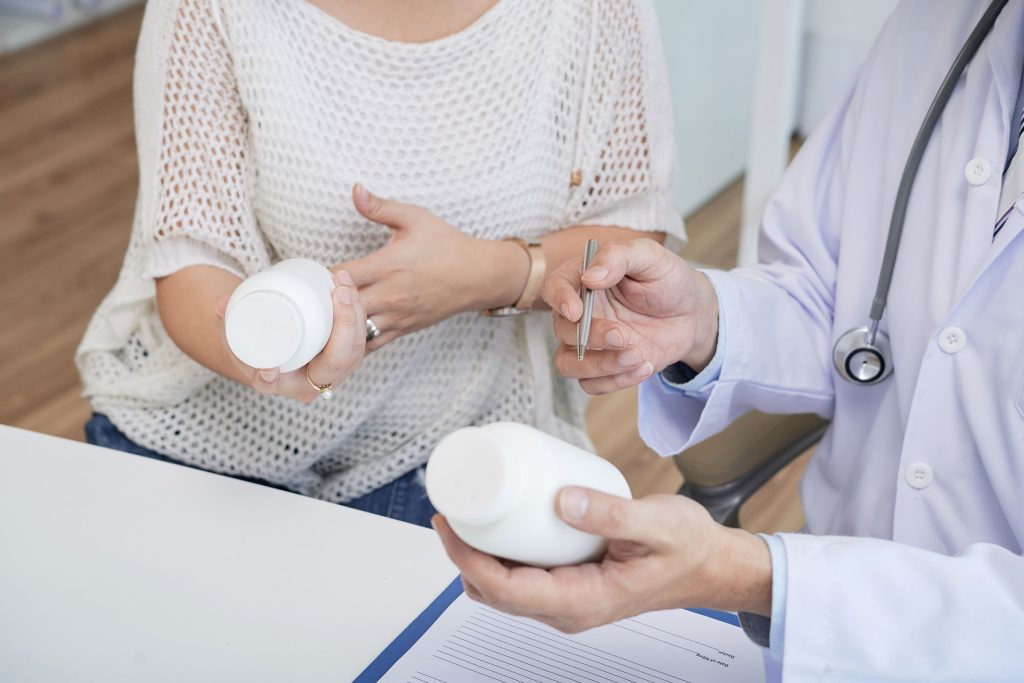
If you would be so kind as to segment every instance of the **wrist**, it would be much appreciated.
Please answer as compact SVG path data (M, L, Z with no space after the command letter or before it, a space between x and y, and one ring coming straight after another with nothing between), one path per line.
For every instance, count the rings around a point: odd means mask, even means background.
M473 281L477 283L469 309L487 312L496 309L512 308L523 304L525 310L530 309L544 275L544 259L539 249L518 239L480 240L473 263L478 275Z
M700 272L696 273L698 291L690 347L685 354L681 356L681 360L697 372L701 371L709 365L717 350L719 331L719 309L717 293L706 274Z
M706 589L702 606L728 611L745 612L771 617L772 603L772 577L771 554L767 544L762 538L742 530L722 527L720 541L703 566L699 580Z

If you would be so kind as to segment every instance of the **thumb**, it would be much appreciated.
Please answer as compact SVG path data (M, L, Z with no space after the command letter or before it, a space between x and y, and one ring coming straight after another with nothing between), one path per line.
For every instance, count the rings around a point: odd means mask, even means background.
M409 227L421 219L420 213L426 211L420 207L390 200L379 197L369 192L360 182L353 187L352 193L354 206L361 215L374 222L382 224L397 230Z
M646 507L640 502L581 487L566 487L559 492L557 503L558 514L569 525L582 531L601 536L607 539L632 541L648 545L658 520L649 518Z

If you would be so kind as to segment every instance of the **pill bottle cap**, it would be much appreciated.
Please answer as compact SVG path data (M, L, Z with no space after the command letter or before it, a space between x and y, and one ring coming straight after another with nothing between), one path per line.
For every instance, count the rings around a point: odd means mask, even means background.
M426 486L430 501L439 512L454 521L471 525L484 525L500 519L511 511L518 502L523 486L523 461L507 451L494 435L476 426L457 430L444 438L434 450L427 467Z
M299 349L304 337L303 318L298 308L290 298L278 292L266 290L257 290L232 303L225 316L225 330L228 345L235 356L248 365L257 368L276 368L282 366L294 356Z

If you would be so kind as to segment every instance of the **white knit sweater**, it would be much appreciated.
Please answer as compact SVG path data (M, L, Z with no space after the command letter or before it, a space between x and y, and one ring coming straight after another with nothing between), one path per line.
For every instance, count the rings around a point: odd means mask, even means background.
M397 43L354 31L304 0L149 0L134 73L140 188L130 246L118 281L93 318L76 356L88 398L135 442L182 461L217 471L261 478L338 503L366 493L423 463L436 442L454 428L500 420L524 421L575 443L585 443L582 394L552 371L548 315L496 320L468 312L401 339L370 355L330 402L302 403L261 394L206 370L179 351L161 326L155 304L154 278L194 264L214 264L246 277L283 258L308 257L330 265L364 256L386 243L388 231L361 218L351 205L350 188L358 180L380 195L423 206L477 238L534 237L576 224L611 225L683 235L674 199L676 172L669 94L655 19L646 0L502 0L471 26L449 37L422 44ZM569 182L575 170L584 181L576 187Z

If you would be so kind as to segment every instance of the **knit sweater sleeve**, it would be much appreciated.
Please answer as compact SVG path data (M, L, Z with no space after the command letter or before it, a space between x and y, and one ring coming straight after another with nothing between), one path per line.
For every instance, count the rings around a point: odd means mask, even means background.
M649 0L613 1L595 0L587 83L581 108L578 161L581 183L575 194L571 223L579 224L619 226L645 231L660 231L685 241L685 231L677 203L678 164L673 130L674 122L665 61L656 18Z
M152 149L152 155L140 155L142 182L151 182L151 205L142 206L142 228L149 236L146 276L160 278L192 265L215 265L242 277L269 266L269 252L256 224L250 197L253 167L248 146L248 120L237 85L229 42L214 0L162 0L157 3L164 20L145 23L140 40L140 53L163 59L158 67L162 88L136 81L137 118L139 146ZM141 116L139 108L160 109ZM144 49L147 41L158 43L153 50ZM147 97L138 96L148 89Z

